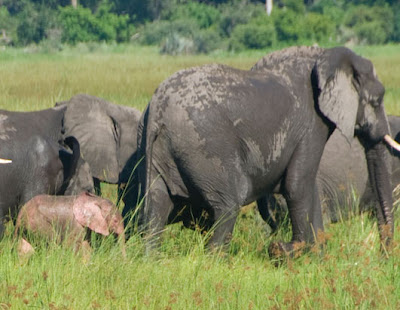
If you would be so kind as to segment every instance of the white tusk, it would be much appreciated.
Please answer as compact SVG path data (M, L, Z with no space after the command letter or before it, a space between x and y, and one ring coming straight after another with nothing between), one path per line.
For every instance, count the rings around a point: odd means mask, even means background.
M387 135L385 135L384 138L385 142L394 149L400 152L400 144L395 141L391 136Z
M6 159L4 159L0 158L0 164L5 164L12 163L12 160Z

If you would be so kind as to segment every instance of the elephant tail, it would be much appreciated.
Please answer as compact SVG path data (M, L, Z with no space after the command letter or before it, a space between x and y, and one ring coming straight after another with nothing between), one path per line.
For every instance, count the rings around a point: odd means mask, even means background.
M72 156L68 158L70 159L68 161L63 163L64 167L64 177L63 184L61 188L57 194L64 194L64 193L68 186L72 178L75 174L77 169L80 158L80 145L78 141L75 137L71 136L70 136L64 139L65 146L66 144L72 151Z
M18 232L21 225L22 218L23 216L24 208L22 208L19 213L17 217L15 225L14 236L13 235L14 240L16 240L18 236Z
M143 208L145 219L147 213L149 209L149 201L148 196L150 192L151 182L152 178L151 173L152 169L153 145L159 133L159 129L155 122L148 119L150 118L149 113L149 107L145 112L144 118L144 122L145 126L143 127L141 143L142 155L145 155L144 175L145 177L140 179L145 180L144 185L144 190L141 197L146 197L144 200L144 204Z

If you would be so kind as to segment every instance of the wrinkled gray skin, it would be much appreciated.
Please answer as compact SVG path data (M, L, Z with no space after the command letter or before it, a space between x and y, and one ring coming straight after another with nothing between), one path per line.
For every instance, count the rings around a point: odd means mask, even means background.
M20 229L38 234L47 238L53 239L57 236L61 239L57 241L64 241L79 248L84 241L89 242L87 228L97 233L107 236L111 233L115 233L121 240L124 244L124 227L122 217L115 205L107 199L102 198L86 192L84 192L76 196L62 196L38 195L27 202L21 209L18 215L15 228L14 237L17 237Z
M365 211L373 209L378 202L373 188L369 179L367 161L365 155L365 150L360 140L356 136L351 140L351 144L347 143L345 138L337 129L329 139L325 147L318 170L317 178L317 182L319 194L322 204L322 212L325 223L336 222L342 217L346 217L352 210L355 198L359 199L359 211ZM263 219L269 224L274 232L282 223L287 214L287 208L286 201L280 196L269 195L258 200L257 202L260 213ZM400 153L391 149L391 176L392 192L400 183ZM400 117L396 116L388 116L389 123L391 132L396 141L400 143Z
M275 242L270 245L270 255L275 256L293 252L295 242L312 243L323 228L321 209L316 183L316 175L324 147L334 129L338 128L350 142L355 133L365 140L368 148L366 154L373 186L379 197L378 218L383 240L389 239L393 231L393 222L390 172L387 164L389 153L381 139L390 132L383 104L384 88L377 78L371 62L342 47L329 49L298 47L277 52L266 56L250 71L243 71L220 65L207 65L179 71L163 82L155 92L143 116L143 128L138 128L138 159L145 155L144 169L139 169L139 182L142 187L141 193L146 193L143 211L143 224L149 238L148 249L153 248L171 214L184 205L190 205L193 210L206 210L215 226L209 245L221 245L229 241L240 207L273 192L283 194L288 204L293 234L291 242Z
M94 180L97 194L100 194L100 182L105 182L115 184L123 184L128 182L130 170L126 168L129 159L133 158L137 148L136 142L137 132L137 124L140 118L141 114L137 109L129 107L117 105L97 97L85 94L79 94L72 97L70 100L57 103L56 106L67 106L64 120L65 132L65 136L71 135L77 138L80 144L82 156L89 165L91 169Z
M2 146L0 153L1 158L12 158L12 163L5 165L0 165L0 236L4 228L3 223L6 217L16 218L19 207L35 196L41 194L77 194L83 191L94 191L89 167L80 157L79 143L74 137L62 138L62 120L64 113L64 109L57 108L33 112L18 112L0 111L0 138Z

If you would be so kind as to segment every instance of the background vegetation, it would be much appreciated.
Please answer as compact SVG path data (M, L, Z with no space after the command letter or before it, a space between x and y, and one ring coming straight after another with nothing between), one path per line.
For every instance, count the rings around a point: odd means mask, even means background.
M395 245L389 259L379 252L379 239L375 219L367 214L350 216L339 223L326 226L328 243L323 252L312 251L295 260L286 262L278 268L269 258L266 249L272 240L290 238L290 231L283 229L275 236L269 236L268 228L251 206L243 209L237 224L229 252L211 254L204 251L204 239L199 233L184 229L178 224L167 226L159 257L145 257L143 249L143 241L135 234L127 243L127 259L122 258L118 247L111 238L100 240L93 238L94 250L91 256L75 255L66 245L46 244L36 239L36 253L30 258L19 258L12 237L13 225L8 226L6 237L0 240L0 309L23 309L27 308L56 309L336 309L400 309L400 239L399 212L396 212ZM91 43L68 47L57 53L29 53L36 48L10 49L0 52L0 108L20 111L41 109L53 106L56 101L69 99L73 95L83 92L102 97L115 103L133 106L142 110L161 81L179 69L204 63L218 62L247 70L269 50L236 53L220 52L209 55L173 57L159 54L157 47L147 47L97 44ZM400 47L395 44L381 47L356 47L356 52L372 60L379 76L386 88L385 103L389 113L400 115L400 77L397 72L400 65ZM103 194L116 202L115 186L103 186ZM356 210L357 202L356 196L353 202Z
M400 41L400 3L394 0L335 0L275 0L271 16L266 16L264 0L134 0L129 1L115 0L79 0L77 8L71 7L71 0L0 0L0 45L24 46L36 44L46 51L63 50L66 44L75 45L81 42L128 42L140 45L157 45L161 53L174 54L207 53L218 50L240 51L246 49L276 48L289 45L310 44L328 45L347 44L360 45L381 44Z

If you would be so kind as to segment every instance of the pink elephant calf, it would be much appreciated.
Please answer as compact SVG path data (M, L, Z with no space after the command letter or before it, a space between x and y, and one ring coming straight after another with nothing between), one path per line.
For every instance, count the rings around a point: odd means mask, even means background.
M124 226L122 217L116 206L106 199L85 192L77 196L61 196L39 195L31 199L21 208L17 219L14 236L17 237L20 228L25 230L47 238L53 238L57 237L59 241L64 241L73 246L77 249L81 247L90 247L87 237L87 228L102 235L107 236L111 233L115 233L123 243L125 239L124 232ZM26 240L22 240L23 248L30 249L29 244ZM125 256L125 250L123 245L123 253Z

